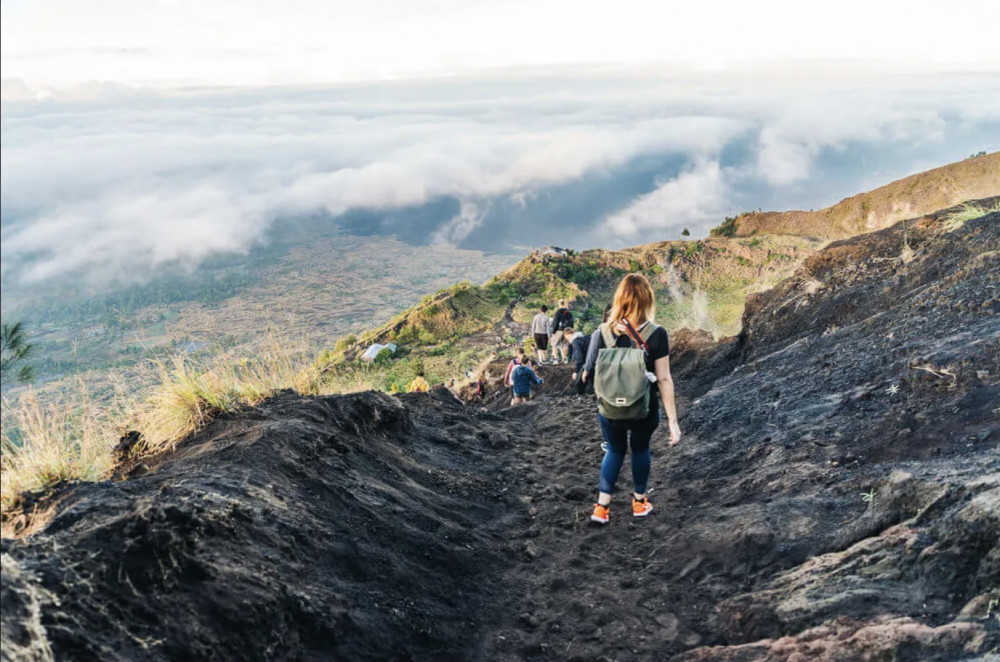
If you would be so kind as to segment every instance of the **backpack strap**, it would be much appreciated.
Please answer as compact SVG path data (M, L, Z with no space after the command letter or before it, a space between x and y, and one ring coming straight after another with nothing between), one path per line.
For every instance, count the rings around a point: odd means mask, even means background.
M646 341L649 337L648 333L644 336L637 331L628 319L623 319L622 322L628 336L635 346L643 350L645 354L649 355L649 349ZM644 331L649 324L643 326Z
M616 344L616 340L612 331L609 323L602 323L599 328L606 348L614 348Z
M645 324L640 331L640 336L644 341L648 341L652 334L660 327L652 322L650 321Z

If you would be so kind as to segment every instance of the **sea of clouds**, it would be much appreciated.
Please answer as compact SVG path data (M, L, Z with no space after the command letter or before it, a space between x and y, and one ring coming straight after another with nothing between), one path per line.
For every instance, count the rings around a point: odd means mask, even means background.
M384 83L318 88L200 89L160 96L118 89L83 100L6 101L2 119L2 275L5 288L70 277L107 284L147 278L159 264L196 264L213 253L244 252L278 232L284 219L318 214L354 234L393 234L413 243L444 243L499 252L519 252L528 246L613 247L676 238L684 228L701 237L728 215L749 209L818 208L908 174L1000 148L1000 82L986 75L868 77L794 73L738 76L707 73L703 76L545 75Z

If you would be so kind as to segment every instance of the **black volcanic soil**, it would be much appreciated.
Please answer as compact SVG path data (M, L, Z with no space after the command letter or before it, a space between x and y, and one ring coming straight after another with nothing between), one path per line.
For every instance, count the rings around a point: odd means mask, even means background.
M638 521L629 516L627 465L607 528L588 525L601 455L593 399L568 393L568 367L542 367L547 383L535 401L509 410L498 391L481 403L462 405L445 390L396 398L372 393L318 399L285 394L256 409L213 423L138 479L74 487L46 530L26 540L3 542L3 660L124 660L933 660L990 659L1000 644L1000 213L953 228L936 216L834 244L806 261L796 276L749 302L742 336L718 345L695 333L674 334L674 363L685 439L669 449L661 429L653 439L652 516Z

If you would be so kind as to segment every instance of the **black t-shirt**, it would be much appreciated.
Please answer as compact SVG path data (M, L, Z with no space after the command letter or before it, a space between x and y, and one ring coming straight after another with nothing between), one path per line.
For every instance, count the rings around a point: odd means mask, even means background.
M646 341L649 350L645 358L647 370L655 373L655 361L670 355L669 338L665 327L657 327ZM592 375L599 350L606 347L604 342L603 335L598 328L591 337L591 346L588 352L586 370ZM616 337L616 346L624 348L635 346L628 335L624 334Z
M570 345L570 357L575 363L575 369L578 373L583 367L587 358L590 339L582 334L577 334Z

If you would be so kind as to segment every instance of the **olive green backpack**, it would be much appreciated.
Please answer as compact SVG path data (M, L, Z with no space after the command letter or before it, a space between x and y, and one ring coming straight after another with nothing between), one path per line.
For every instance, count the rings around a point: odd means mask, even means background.
M633 344L640 347L621 348L616 346L616 339L607 323L600 325L605 347L599 350L596 362L594 384L600 414L610 420L639 420L648 416L650 404L650 389L645 358L648 350L646 343L651 335L658 327L650 321L638 334L628 325ZM636 334L641 341L636 343Z

